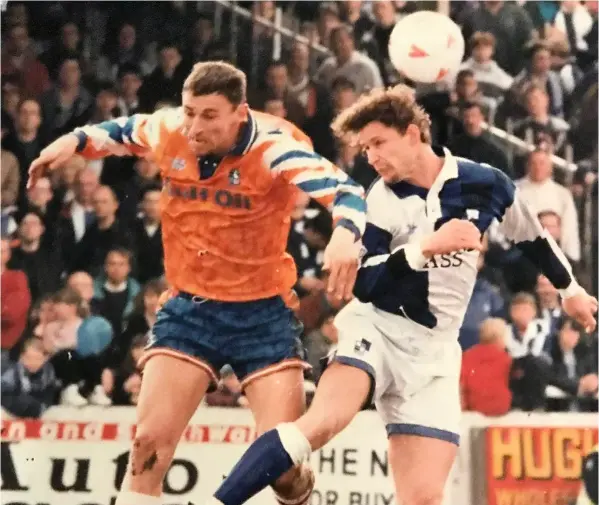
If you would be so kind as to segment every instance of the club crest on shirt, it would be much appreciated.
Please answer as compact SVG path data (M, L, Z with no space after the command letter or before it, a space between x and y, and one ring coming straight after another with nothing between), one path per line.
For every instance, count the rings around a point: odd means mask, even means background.
M229 183L232 185L239 185L240 183L240 174L239 169L235 168L229 172Z
M172 163L172 169L175 170L180 171L178 170L183 170L185 166L185 160L180 158L175 158Z

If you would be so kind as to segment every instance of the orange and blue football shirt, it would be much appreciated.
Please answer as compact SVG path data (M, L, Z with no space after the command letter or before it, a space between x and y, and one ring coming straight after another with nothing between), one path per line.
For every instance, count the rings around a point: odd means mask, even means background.
M181 130L183 115L181 108L160 110L150 115L136 115L76 129L79 140L78 152L88 158L111 155L151 153L160 168L163 181L161 206L166 278L172 288L206 298L223 301L250 301L279 295L286 297L297 280L294 261L286 252L291 210L294 206L297 191L302 190L331 210L336 226L345 226L360 238L364 230L366 209L363 188L349 178L347 174L313 151L309 138L289 122L263 113L251 111L234 148L221 159L209 155L198 159L189 147L186 137Z

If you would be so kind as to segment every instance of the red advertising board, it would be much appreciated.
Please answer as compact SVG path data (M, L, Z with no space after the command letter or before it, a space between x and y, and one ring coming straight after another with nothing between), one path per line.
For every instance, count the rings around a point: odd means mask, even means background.
M583 458L598 442L598 428L574 427L548 427L496 426L486 429L486 466L487 500L488 505L568 505L575 501L580 489Z

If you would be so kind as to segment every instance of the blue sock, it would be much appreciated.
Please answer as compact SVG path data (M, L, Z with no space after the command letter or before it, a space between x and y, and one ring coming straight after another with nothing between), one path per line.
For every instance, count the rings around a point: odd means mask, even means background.
M284 447L277 430L273 429L265 433L255 440L219 487L214 496L224 505L241 505L253 496L274 482L296 464Z

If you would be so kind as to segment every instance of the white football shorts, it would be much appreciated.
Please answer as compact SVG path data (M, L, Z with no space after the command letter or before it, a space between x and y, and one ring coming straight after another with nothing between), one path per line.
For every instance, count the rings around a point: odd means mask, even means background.
M410 320L377 309L371 305L354 300L341 311L334 320L338 331L338 346L332 360L362 369L370 375L374 382L373 398L377 410L385 423L388 435L399 434L410 434L441 439L459 445L461 410L459 384L462 351L455 331L444 333L428 329Z

